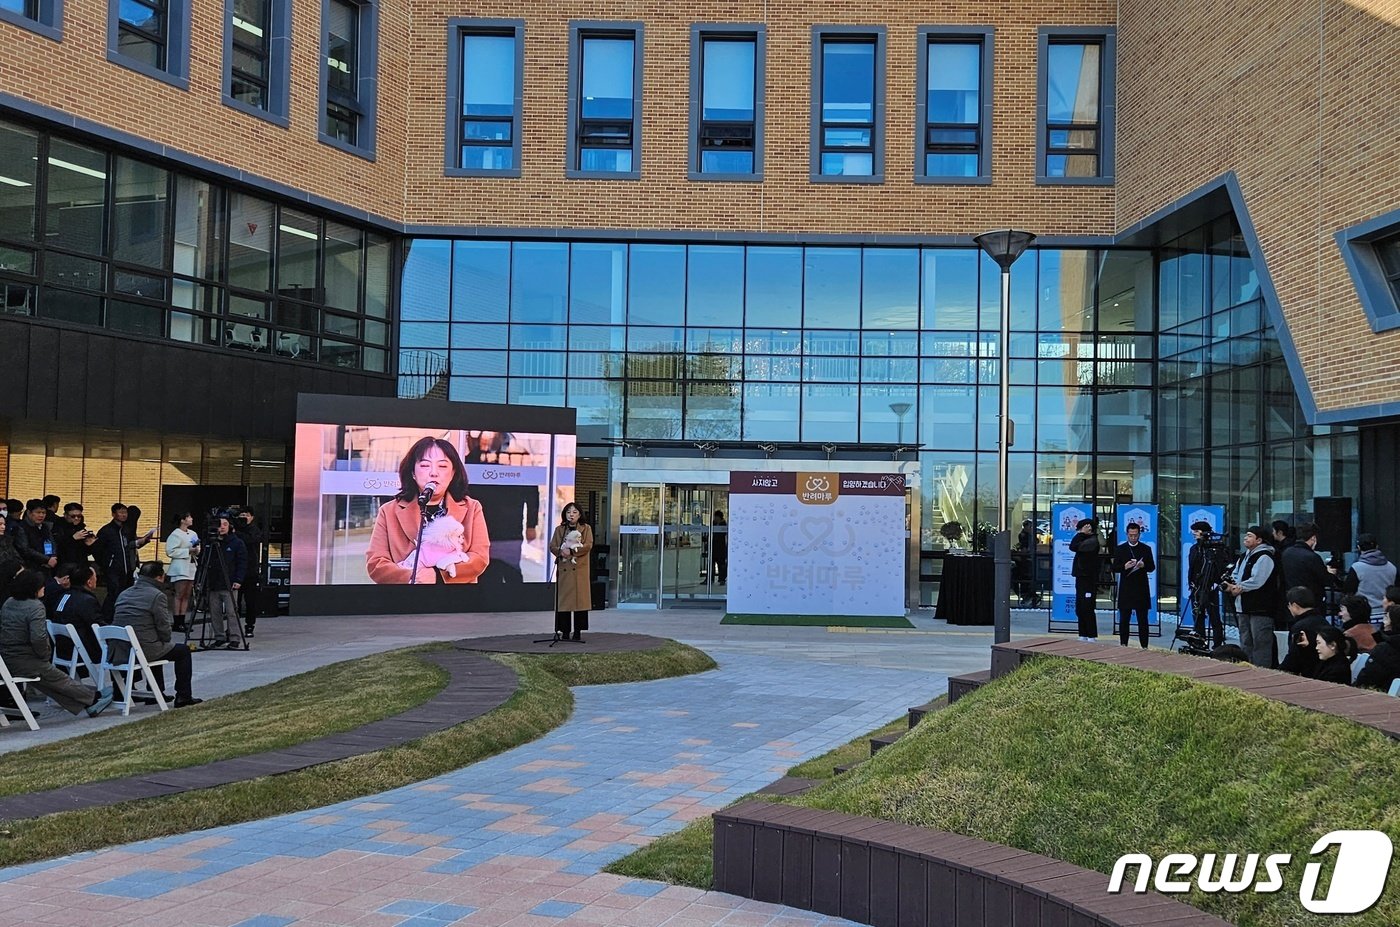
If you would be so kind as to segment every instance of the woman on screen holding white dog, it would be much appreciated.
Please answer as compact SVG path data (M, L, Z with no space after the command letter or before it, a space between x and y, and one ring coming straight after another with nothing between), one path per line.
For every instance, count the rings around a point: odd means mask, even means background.
M449 441L426 436L415 443L404 457L399 469L401 492L379 509L366 555L366 565L370 578L378 584L408 584L413 580L416 545L423 527L423 547L417 558L417 584L474 583L489 563L490 542L480 503L468 496L466 470L457 451Z

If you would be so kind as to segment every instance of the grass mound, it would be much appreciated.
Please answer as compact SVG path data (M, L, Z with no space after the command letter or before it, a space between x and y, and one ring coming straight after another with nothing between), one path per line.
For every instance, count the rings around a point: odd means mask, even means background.
M914 627L906 618L897 616L880 617L864 616L823 616L788 614L775 615L742 613L728 613L721 619L721 624L732 625L825 627L875 628L887 628L910 629Z
M1120 854L1144 852L1156 859L1173 852L1291 853L1295 862L1285 870L1285 888L1276 894L1209 895L1195 892L1183 900L1237 923L1266 927L1307 922L1297 891L1312 842L1330 830L1371 829L1400 834L1400 747L1376 731L1239 692L1166 675L1077 661L1040 658L925 720L915 731L862 766L794 801L802 804L957 832L1044 854L1107 874ZM1400 876L1393 868L1388 892L1373 909L1344 923L1376 926L1400 924Z
M403 786L452 771L536 739L566 721L572 710L571 685L641 681L702 671L716 665L704 652L672 641L651 651L602 655L498 655L493 657L518 672L518 689L504 705L480 717L404 745L295 772L165 797L0 824L0 866L9 866L118 844L253 820L310 809ZM164 739L155 726L181 714L171 712L89 736L117 735ZM182 711L194 717L223 703L247 705L291 679ZM15 753L6 758L24 768L46 746ZM306 677L362 664L359 660L311 671ZM435 674L431 695L445 683L445 672L424 663ZM362 716L352 727L396 712L383 710ZM413 659L416 649L378 656ZM358 694L339 689L338 698L358 700ZM47 780L28 789L51 787ZM86 736L71 743L90 742Z

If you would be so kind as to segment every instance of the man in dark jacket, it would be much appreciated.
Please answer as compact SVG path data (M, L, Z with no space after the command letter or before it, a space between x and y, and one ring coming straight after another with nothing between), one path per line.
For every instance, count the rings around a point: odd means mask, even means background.
M250 507L244 507L238 513L234 526L238 537L246 548L247 565L240 599L244 610L245 632L248 637L254 636L256 620L259 615L260 595L265 536L256 523L255 511Z
M204 554L207 582L209 621L214 634L212 647L235 649L241 646L238 641L230 640L230 621L236 634L239 617L235 597L241 589L246 573L248 560L246 546L232 531L229 516L220 516L218 520L218 533L215 541Z
M1188 556L1188 578L1194 633L1205 639L1208 634L1214 648L1224 646L1225 632L1220 612L1219 582L1225 566L1225 551L1220 539L1213 537L1213 528L1209 522L1202 520L1192 524L1190 528L1195 539Z
M77 566L88 564L97 540L96 534L88 529L84 521L83 506L75 502L71 502L64 506L63 516L53 524L53 531L58 547L59 564L70 564Z
M73 625L89 656L95 662L100 659L100 646L92 626L101 623L101 608L96 596L96 573L90 566L82 565L74 568L69 574L68 588L57 600L53 608L53 620L57 623Z
M127 506L119 502L111 506L112 520L97 532L97 545L95 549L98 567L103 579L106 590L106 597L103 602L104 623L111 624L117 598L121 592L130 587L134 581L133 573L137 564L136 554L124 530L124 525L128 516Z
M25 515L20 521L13 540L17 551L26 568L36 570L46 579L53 575L54 568L58 566L57 545L52 532L52 526L47 523L47 511L41 499L32 499L26 505Z
M1297 540L1280 554L1280 564L1283 574L1284 587L1289 590L1299 586L1311 591L1315 606L1323 603L1326 589L1331 585L1331 577L1322 558L1316 551L1319 536L1316 524L1303 524L1297 530Z
M1317 631L1330 625L1318 608L1318 603L1309 589L1300 586L1289 589L1286 595L1286 606L1291 617L1289 632L1288 650L1279 667L1282 671L1308 676L1318 660L1315 644Z
M1252 526L1246 533L1243 541L1244 551L1233 570L1234 582L1223 585L1226 592L1236 598L1241 645L1249 654L1252 665L1268 668L1273 667L1275 614L1278 610L1276 567L1274 549L1266 542L1270 532L1261 526Z
M1131 522L1126 529L1126 543L1116 547L1113 556L1113 571L1120 575L1118 602L1121 645L1126 647L1129 639L1131 618L1136 611L1140 644L1144 650L1148 647L1149 634L1148 617L1151 606L1149 574L1155 571L1155 561L1151 548L1140 542L1141 527Z
M191 652L184 643L172 643L172 616L164 587L165 573L163 564L153 560L140 567L133 586L121 593L116 604L115 624L132 627L147 661L170 659L175 670L175 692L174 707L183 707L200 703L192 694L192 669Z
M1098 627L1095 606L1100 563L1100 543L1093 519L1085 518L1076 523L1077 532L1068 544L1074 555L1071 572L1075 580L1075 609L1079 627L1079 640L1084 641L1098 640Z

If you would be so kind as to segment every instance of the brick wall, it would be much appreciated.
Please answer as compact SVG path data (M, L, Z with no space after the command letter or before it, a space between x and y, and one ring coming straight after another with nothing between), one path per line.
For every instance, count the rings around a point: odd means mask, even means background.
M1400 400L1400 365L1386 361L1400 346L1400 333L1372 334L1333 237L1337 230L1400 207L1400 172L1394 167L1400 122L1400 4L1392 0L1255 0L1199 6L1187 17L1178 6L1122 0L1119 16L1118 228L1128 226L1228 170L1235 171L1310 384L1322 411Z

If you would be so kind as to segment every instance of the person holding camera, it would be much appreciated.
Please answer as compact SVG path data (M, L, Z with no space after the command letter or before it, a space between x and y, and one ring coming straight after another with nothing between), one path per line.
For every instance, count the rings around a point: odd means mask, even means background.
M1223 567L1219 559L1224 550L1223 543L1216 537L1209 522L1202 520L1194 523L1189 527L1195 539L1188 557L1188 580L1191 598L1191 607L1195 633L1204 639L1208 635L1213 647L1218 648L1224 644L1225 632L1220 610L1218 578Z
M1093 518L1083 518L1076 524L1076 533L1069 543L1069 548L1074 554L1071 569L1075 582L1075 610L1078 621L1079 641L1097 641L1098 631L1096 608L1096 598L1098 578L1100 570L1100 553L1101 547Z
M230 638L229 623L236 632L239 615L234 596L241 590L247 567L247 550L240 538L232 532L230 516L221 513L217 518L217 533L205 554L209 605L209 621L214 634L212 648L238 649L241 645Z
M1270 536L1267 529L1256 525L1249 528L1243 539L1244 551L1231 572L1233 579L1223 584L1224 590L1237 600L1241 646L1250 654L1250 663L1256 666L1271 668L1274 662L1274 617L1279 609L1277 598L1278 586L1274 573L1276 566L1274 548L1266 541Z
M1140 543L1141 527L1135 523L1130 523L1126 528L1126 543L1118 546L1113 554L1113 570L1120 576L1118 598L1120 642L1125 648L1128 644L1131 618L1136 612L1139 638L1142 649L1148 648L1149 634L1148 617L1151 606L1151 595L1149 574L1155 571L1155 560L1151 549L1148 545Z

